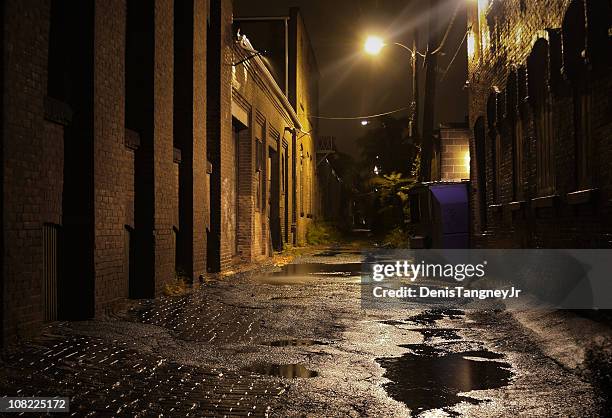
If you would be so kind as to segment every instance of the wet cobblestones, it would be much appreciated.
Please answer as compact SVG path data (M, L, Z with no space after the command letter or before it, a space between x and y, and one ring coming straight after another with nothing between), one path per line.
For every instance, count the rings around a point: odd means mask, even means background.
M295 261L310 265L267 271L263 274L237 275L194 287L190 294L127 303L104 318L91 321L50 323L41 337L12 346L0 357L0 396L68 396L71 416L177 416L280 416L353 417L364 416L407 417L411 411L479 417L502 416L580 416L580 411L597 411L599 401L592 387L542 355L529 337L508 314L488 312L478 314L454 310L362 310L360 284L342 274L311 274L319 272L341 272L360 259L358 255L345 252L340 255L321 255ZM413 398L422 377L437 370L432 379L446 376L437 365L442 357L468 378L475 375L473 385L463 385L464 380L456 380L456 390L477 390L451 399L445 405L432 404L426 396L416 404ZM482 385L478 384L498 369L484 368L480 377L468 370L482 370L490 352L496 353L506 368L500 384ZM419 365L416 383L405 379ZM320 266L324 263L335 264L334 268ZM547 393L546 402L542 402L542 393Z
M176 364L163 358L138 352L132 344L87 336L49 335L3 358L0 384L0 392L6 396L69 396L71 416L145 416L158 415L183 416L265 416L269 414L272 400L285 392L286 384L247 373L242 374L217 368L203 368Z
M219 298L210 295L205 288L199 288L191 294L175 298L166 298L145 301L130 310L124 319L131 321L163 327L169 330L176 338L186 341L194 341L220 344L246 342L253 341L256 337L260 324L261 316L258 309L243 307L237 308L221 302Z

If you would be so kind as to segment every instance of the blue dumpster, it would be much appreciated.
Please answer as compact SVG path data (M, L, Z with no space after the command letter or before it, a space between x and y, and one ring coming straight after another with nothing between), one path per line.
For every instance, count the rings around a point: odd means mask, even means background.
M410 222L412 227L411 248L469 248L469 201L468 196L469 180L460 182L436 182L422 183L414 187L409 193L410 205Z

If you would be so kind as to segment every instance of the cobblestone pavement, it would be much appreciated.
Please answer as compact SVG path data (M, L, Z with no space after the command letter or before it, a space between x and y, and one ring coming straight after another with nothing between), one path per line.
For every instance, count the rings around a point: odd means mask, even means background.
M360 305L359 252L339 250L296 259L294 265L274 272L269 268L227 277L195 287L190 294L127 303L102 320L51 323L40 337L8 348L0 363L0 394L7 396L69 396L72 416L402 416L419 413L423 416L601 416L602 396L587 382L568 371L539 351L531 335L505 312L363 310ZM445 373L430 374L440 360L449 363ZM420 362L428 354L429 363Z

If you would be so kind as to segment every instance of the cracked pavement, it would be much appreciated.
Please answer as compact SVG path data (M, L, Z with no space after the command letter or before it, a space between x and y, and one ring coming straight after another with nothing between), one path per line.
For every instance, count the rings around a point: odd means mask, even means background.
M40 337L9 347L0 361L0 393L4 396L70 396L70 414L76 416L393 416L530 416L604 416L604 397L588 380L549 357L539 348L534 335L506 311L430 311L419 309L364 310L360 304L359 253L353 247L298 257L285 268L264 267L197 285L186 295L127 302L103 320L51 323Z

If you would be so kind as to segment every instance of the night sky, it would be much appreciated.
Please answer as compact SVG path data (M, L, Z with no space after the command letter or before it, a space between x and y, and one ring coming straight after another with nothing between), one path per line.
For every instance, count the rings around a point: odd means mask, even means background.
M342 117L375 114L408 106L411 100L411 85L410 54L401 48L394 46L387 47L377 56L373 57L363 53L363 43L368 34L377 34L389 41L395 41L411 46L414 27L419 28L420 51L424 51L427 32L427 16L423 9L428 2L421 0L370 0L234 0L236 17L257 16L285 16L292 5L300 7L312 42L321 75L320 86L320 112L322 116ZM467 114L467 95L463 87L467 77L466 46L464 42L454 63L443 80L439 77L437 100L437 122L463 122ZM439 58L438 66L443 72L455 53L466 31L465 0L441 0L439 6L439 32L444 33L458 1L460 5L457 17L444 48L445 55ZM354 146L355 139L364 133L359 121L323 121L320 126L320 135L336 135L338 150L357 155L359 150ZM421 85L424 81L425 72L421 64L419 74ZM405 111L394 116L407 116ZM421 87L421 107L424 92Z

